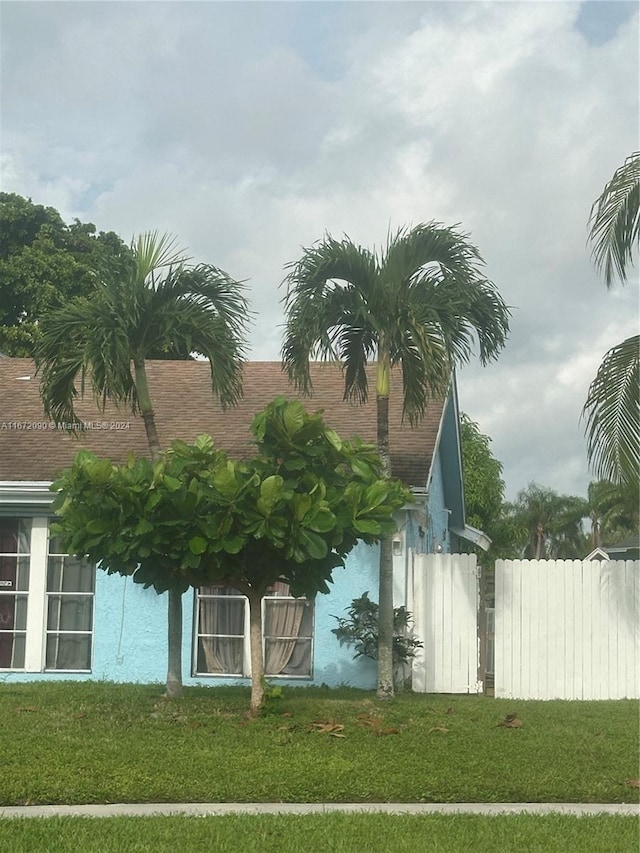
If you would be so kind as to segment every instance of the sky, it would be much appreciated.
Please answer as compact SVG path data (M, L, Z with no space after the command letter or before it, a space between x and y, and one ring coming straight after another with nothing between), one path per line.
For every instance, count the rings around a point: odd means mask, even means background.
M589 479L581 409L604 352L638 330L638 282L608 291L592 267L586 231L590 208L617 167L639 146L639 22L636 2L457 2L243 2L5 2L0 3L1 54L0 188L57 208L68 222L75 217L126 238L150 229L175 234L195 260L215 264L246 284L254 313L249 357L262 360L280 359L284 267L327 232L373 248L384 245L389 231L431 220L460 227L483 254L486 272L512 310L510 338L498 361L482 368L476 359L458 371L459 405L492 440L492 452L503 464L507 499L533 481L563 493L585 494Z

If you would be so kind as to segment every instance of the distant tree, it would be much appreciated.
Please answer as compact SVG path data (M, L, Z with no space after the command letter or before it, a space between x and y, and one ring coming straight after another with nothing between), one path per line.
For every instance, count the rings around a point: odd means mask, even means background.
M519 555L524 544L522 531L507 511L507 505L504 499L505 484L502 478L503 464L495 458L491 449L491 438L481 433L477 423L473 422L466 414L462 413L460 423L461 451L462 455L466 518L469 524L485 532L492 541L488 552L475 548L480 563L488 569L492 567L496 559L514 559Z
M640 505L639 482L632 484L616 484L609 481L591 481L588 488L589 517L591 521L591 548L616 544L625 539L638 534L640 527Z
M369 393L366 364L376 359L377 446L387 477L392 474L389 446L389 401L393 366L402 366L403 413L413 424L422 418L431 395L446 393L454 365L469 361L476 340L481 363L485 364L500 355L508 334L509 311L494 284L483 275L483 261L476 247L458 230L432 222L390 233L385 250L378 252L355 244L347 237L340 241L329 236L304 251L300 260L289 265L286 300L287 320L282 356L287 373L305 393L311 391L309 364L311 357L339 361L344 369L344 395L358 402L366 401ZM393 566L391 540L383 540L380 548L379 607L378 698L393 697Z
M588 458L597 476L618 483L635 484L640 476L640 336L634 335L607 351L591 387L583 411L587 424ZM612 287L617 277L624 285L640 241L640 152L634 152L616 171L591 209L589 238L593 247L593 257L596 268L603 274L607 288Z
M91 292L95 286L97 276L109 269L112 274L122 275L132 264L131 251L114 232L97 232L94 225L76 220L68 226L54 208L36 204L16 194L0 193L0 351L11 356L32 356L40 334L39 322L48 311L61 306L71 299Z
M210 437L200 437L193 446L178 441L155 463L138 459L118 467L85 451L79 453L71 469L51 488L60 492L53 505L60 519L55 529L71 553L87 556L108 572L133 576L133 580L162 592L214 584L228 585L244 593L249 600L252 680L251 711L257 714L263 702L262 598L276 581L286 580L294 597L328 592L332 574L359 541L372 544L395 529L393 514L409 497L399 482L380 478L380 462L372 446L343 441L325 425L320 414L308 415L300 403L278 398L254 419L252 428L257 444L257 455L247 462L236 462L215 448Z
M159 460L161 451L146 370L146 360L160 348L200 353L209 360L212 392L226 405L234 404L241 394L241 364L244 353L244 327L248 314L241 284L213 265L190 265L183 252L176 250L173 238L146 232L133 243L133 264L120 276L110 268L88 296L78 296L43 319L36 349L36 365L41 378L41 394L46 414L55 422L77 423L74 401L84 393L85 384L90 387L97 404L103 408L108 400L142 415L152 460ZM182 603L179 587L169 587L169 656L167 695L179 695L182 689L181 659Z
M587 555L589 541L582 528L582 520L589 515L588 501L579 497L559 494L553 490L531 482L527 488L520 491L515 502L508 507L509 515L513 524L519 528L526 542L521 556L528 559L580 559Z

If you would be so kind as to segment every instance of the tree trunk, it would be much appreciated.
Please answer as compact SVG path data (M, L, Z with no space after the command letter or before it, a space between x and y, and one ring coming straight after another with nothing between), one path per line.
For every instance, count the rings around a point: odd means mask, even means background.
M153 462L158 461L161 452L149 390L144 358L137 357L134 361L136 391L138 404L143 418L150 451L151 458Z
M544 529L543 525L539 523L537 526L536 535L536 544L535 559L539 561L542 557L542 552L544 536Z
M247 593L249 602L250 616L250 642L251 664L251 690L250 713L252 717L257 716L262 708L264 693L264 661L262 639L262 598L260 594L252 590Z
M165 695L169 698L177 698L181 696L183 687L182 680L182 594L169 588L168 595L168 663L166 687ZM152 462L159 461L161 452L149 390L144 357L135 357L134 362L136 391L138 403L144 422Z
M393 568L392 541L390 537L385 537L380 543L379 586L378 651L378 677L377 696L381 699L388 699L394 696L393 673ZM389 417L390 369L389 358L384 353L384 346L379 356L377 382L377 440L378 450L382 463L382 473L384 477L390 477L392 472L389 445Z
M167 698L178 698L182 696L183 687L182 680L182 594L173 589L168 589L168 668L165 694Z

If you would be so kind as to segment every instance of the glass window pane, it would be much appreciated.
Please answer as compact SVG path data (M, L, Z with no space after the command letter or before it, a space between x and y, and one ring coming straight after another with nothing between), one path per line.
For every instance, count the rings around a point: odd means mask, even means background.
M198 650L196 667L198 672L203 673L234 675L243 675L243 660L244 638L212 637L200 637L198 643Z
M91 631L92 627L93 598L89 595L48 595L48 619L47 626L48 630Z
M243 593L236 589L228 586L212 585L214 586L205 586L199 588L199 595L202 596L212 595L219 596L238 596L243 597Z
M31 519L21 518L0 518L0 554L30 554L30 549Z
M27 607L27 596L19 595L0 595L0 630L5 631L22 631L26 630Z
M312 643L310 638L294 640L281 640L269 639L265 640L265 676L311 677L312 667Z
M93 592L95 576L95 567L87 561L70 556L50 556L48 560L47 575L47 591L52 592Z
M19 633L15 634L9 633L0 633L0 668L7 669L24 669L25 649L25 633Z
M46 655L46 669L90 670L91 664L91 635L65 634L56 634L47 636Z
M29 572L30 556L16 556L2 555L0 558L0 591L28 591L29 583Z

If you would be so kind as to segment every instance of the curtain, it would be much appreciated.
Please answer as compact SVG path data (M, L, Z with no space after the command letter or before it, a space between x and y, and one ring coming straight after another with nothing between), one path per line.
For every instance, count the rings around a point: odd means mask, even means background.
M290 599L282 600L272 599L266 601L264 630L265 644L265 675L280 675L292 662L292 658L298 646L302 651L302 660L298 660L295 669L304 668L311 642L299 643L303 621L306 611L311 609L309 603L306 599ZM307 669L311 666L308 661Z
M215 587L202 588L199 600L199 639L204 656L205 671L209 673L234 674L243 674L244 625L245 619L245 600L237 590L231 588Z

